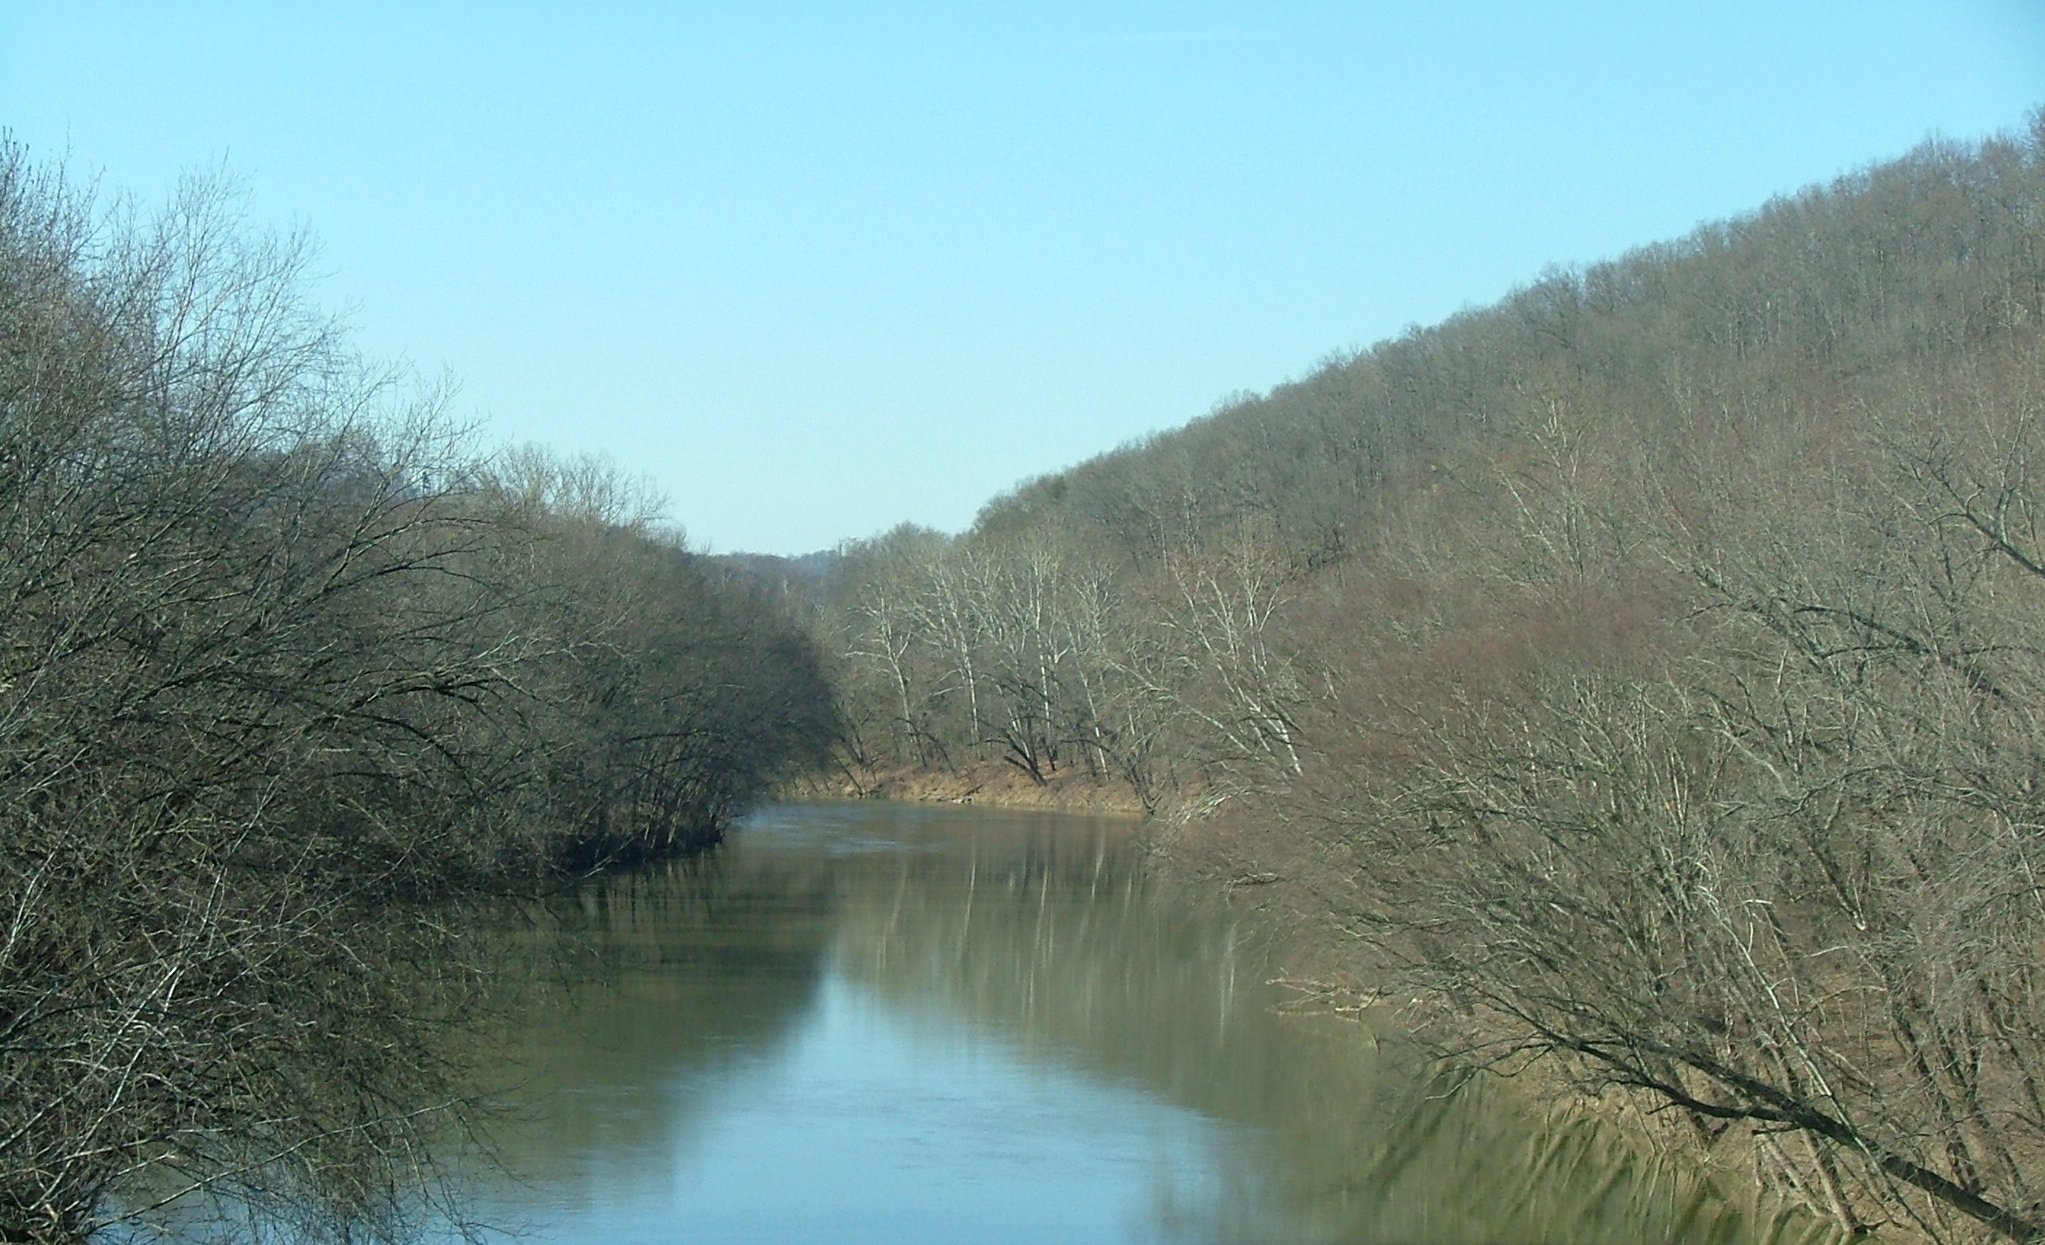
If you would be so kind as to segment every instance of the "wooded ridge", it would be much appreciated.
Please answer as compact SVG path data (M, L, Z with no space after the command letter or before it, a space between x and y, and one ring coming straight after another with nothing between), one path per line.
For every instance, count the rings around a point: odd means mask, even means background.
M2045 1238L2045 888L2045 495L2045 113L2020 132L1975 143L1943 143L1605 263L1546 274L1496 304L1332 361L1309 376L996 498L960 537L907 527L846 545L805 575L813 626L846 710L845 773L1003 763L1039 782L1077 772L1123 782L1159 817L1187 824L1230 810L1220 861L1329 948L1357 994L1415 1000L1440 1035L1484 1035L1466 1058L1554 1061L1588 1090L1622 1089L1674 1110L1716 1149L1747 1148L1769 1184L1855 1228L1897 1224L1936 1240Z

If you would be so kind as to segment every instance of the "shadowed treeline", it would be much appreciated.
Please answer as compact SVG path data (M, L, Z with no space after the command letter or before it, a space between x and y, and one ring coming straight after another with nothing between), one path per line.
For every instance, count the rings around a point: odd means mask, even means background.
M250 1215L362 1240L405 1231L403 1211L440 1170L437 1140L467 1119L452 1037L478 1008L481 970L455 932L466 914L450 900L526 886L543 876L713 843L730 817L788 771L815 763L831 731L830 699L809 642L769 601L658 525L650 499L603 467L527 451L482 458L446 422L447 395L370 368L301 293L307 245L249 234L220 185L193 181L156 214L102 199L0 143L0 1241L66 1241L188 1193L231 1198Z

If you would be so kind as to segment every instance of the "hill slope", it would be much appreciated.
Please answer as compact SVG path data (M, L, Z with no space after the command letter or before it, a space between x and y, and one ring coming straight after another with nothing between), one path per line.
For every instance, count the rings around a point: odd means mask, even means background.
M1039 782L1075 772L1126 783L1155 812L1241 808L1258 833L1230 835L1221 867L1279 881L1265 893L1341 945L1355 980L1396 987L1511 1058L1552 1054L1588 1087L1622 1086L1681 1108L1705 1135L1739 1137L1780 1187L1853 1225L1900 1218L1937 1237L2045 1233L2045 1028L2037 947L2044 945L2045 537L2039 470L2045 445L2045 115L2017 137L1923 147L1900 160L1582 271L1550 272L1495 305L1395 339L1173 431L1018 487L955 540L910 528L846 547L817 590L817 621L851 716L848 766L964 766L998 758Z

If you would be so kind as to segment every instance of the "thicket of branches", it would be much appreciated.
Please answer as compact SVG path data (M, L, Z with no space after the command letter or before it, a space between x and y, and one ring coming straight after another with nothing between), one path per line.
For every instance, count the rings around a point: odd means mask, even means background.
M961 538L905 530L844 548L817 612L866 760L945 766L998 756L1035 775L1082 766L1121 775L1159 811L1243 808L1225 866L1345 950L1350 989L1418 1002L1461 1045L1509 1063L1547 1055L1591 1089L1627 1088L1691 1121L1707 1145L1748 1150L1766 1182L1857 1227L1900 1222L1936 1239L2034 1239L2045 1231L2045 1038L2038 949L2045 946L2045 722L2045 115L2018 134L1969 145L1942 144L1608 263L1546 274L1496 305L1332 362L1310 377L999 498Z
M448 430L441 395L367 369L302 295L303 243L253 236L218 183L192 182L154 216L107 203L0 146L0 1240L70 1240L190 1190L235 1194L251 1213L354 1234L395 1229L433 1163L435 1137L464 1118L446 1040L478 996L473 971L447 934L444 902L562 869L667 852L714 839L732 813L791 767L814 763L831 733L831 707L809 644L766 598L665 535L642 500L603 469L532 455L482 463Z

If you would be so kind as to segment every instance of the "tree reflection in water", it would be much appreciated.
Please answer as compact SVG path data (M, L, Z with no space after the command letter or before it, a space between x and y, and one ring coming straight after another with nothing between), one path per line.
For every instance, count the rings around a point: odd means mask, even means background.
M1345 1020L1281 1013L1267 962L1230 925L1145 877L1130 823L1083 818L862 804L781 806L758 813L717 856L597 881L551 909L530 935L537 984L507 1063L523 1079L534 1114L506 1129L504 1156L511 1170L544 1174L504 1201L506 1218L544 1222L686 1187L732 1138L721 1119L765 1106L732 1101L733 1093L757 1094L835 1005L875 1008L928 1039L911 1062L969 1041L1060 1078L1084 1077L1103 1098L1141 1095L1217 1122L1202 1133L1201 1180L1161 1163L1138 1239L1227 1242L1669 1241L1809 1245L1829 1239L1815 1222L1746 1212L1672 1165L1630 1151L1589 1123L1545 1124L1484 1083L1454 1087L1410 1052ZM785 1199L803 1199L801 1154L770 1175Z

